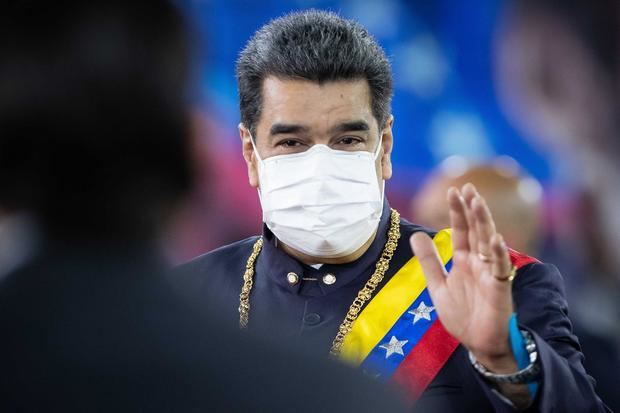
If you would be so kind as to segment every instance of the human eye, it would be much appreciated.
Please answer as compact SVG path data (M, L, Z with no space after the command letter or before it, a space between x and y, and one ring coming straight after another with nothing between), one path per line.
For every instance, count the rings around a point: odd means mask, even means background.
M296 148L302 145L303 144L299 141L294 139L284 139L280 141L275 145L277 146L285 148Z
M276 154L290 154L302 152L308 149L308 144L301 139L297 138L283 138L280 140L276 141L274 149Z
M354 136L343 136L337 140L336 145L345 149L356 148L358 147L364 142L362 138Z

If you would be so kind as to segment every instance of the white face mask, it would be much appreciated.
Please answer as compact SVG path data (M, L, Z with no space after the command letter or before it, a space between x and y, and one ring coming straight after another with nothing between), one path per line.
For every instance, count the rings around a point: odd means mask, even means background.
M379 188L375 162L382 146L380 142L375 153L363 151L350 152L334 150L323 144L314 145L305 152L287 155L280 155L261 160L254 146L255 153L259 161L258 166L260 186L259 192L263 213L263 221L281 242L309 256L327 258L335 258L349 255L365 244L377 229L383 207L383 187Z

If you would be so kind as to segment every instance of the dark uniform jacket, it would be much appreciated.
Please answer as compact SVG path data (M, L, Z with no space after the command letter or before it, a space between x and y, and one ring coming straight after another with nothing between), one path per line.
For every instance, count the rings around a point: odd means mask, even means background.
M372 274L386 240L389 223L389 208L386 201L376 238L366 253L354 262L341 265L324 265L317 269L299 262L277 248L277 242L273 234L265 227L263 236L266 241L255 265L254 285L250 297L249 328L259 330L276 339L297 339L298 346L308 348L321 354L327 354L337 330L354 298ZM542 363L542 374L536 398L529 410L548 412L594 412L608 410L594 392L594 379L587 375L583 367L583 356L569 320L561 275L554 266L535 262L521 267L513 283L513 295L519 324L533 333ZM209 312L228 316L231 324L236 325L238 318L239 295L247 260L258 237L251 237L205 254L180 267L173 276L173 280L196 305ZM420 398L417 405L441 412L471 412L514 411L513 406L479 376L472 366L463 347L459 346ZM412 233L420 231L432 232L401 219L401 239L382 284L388 281L413 255L408 241ZM289 283L290 273L298 276L299 282Z

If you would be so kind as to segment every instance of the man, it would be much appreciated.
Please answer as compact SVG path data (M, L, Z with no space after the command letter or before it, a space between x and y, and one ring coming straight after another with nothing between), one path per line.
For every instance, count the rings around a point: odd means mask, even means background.
M363 27L330 13L309 10L276 19L258 31L240 55L237 66L241 114L240 134L251 185L259 190L265 225L264 233L206 254L183 267L176 279L205 299L211 291L221 299L219 310L239 308L239 326L267 330L279 336L299 336L320 353L342 357L376 378L399 382L412 398L422 394L419 403L443 411L511 411L518 408L547 411L596 411L605 410L583 368L577 340L571 333L560 277L555 268L507 249L496 229L487 207L472 185L447 193L453 232L434 233L400 219L384 198L383 184L391 175L392 126L394 121L390 113L392 82L388 58Z
M249 338L195 315L174 297L163 274L163 262L156 244L175 207L191 188L188 84L189 46L186 30L178 10L167 0L131 1L97 0L56 3L46 1L4 2L0 11L0 206L4 214L3 225L11 224L12 247L12 260L3 264L0 280L0 408L1 412L80 411L343 411L350 409L373 412L383 408L401 410L383 390L337 366L314 360L306 361L290 350Z

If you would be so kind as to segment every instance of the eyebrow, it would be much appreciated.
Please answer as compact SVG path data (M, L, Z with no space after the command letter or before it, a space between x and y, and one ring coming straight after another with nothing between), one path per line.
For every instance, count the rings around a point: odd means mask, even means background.
M309 128L305 126L297 124L286 124L276 123L271 126L270 131L270 135L285 134L291 134L304 132L308 132Z
M356 121L345 122L338 124L329 130L333 133L343 132L362 131L366 131L370 130L370 127L366 121L362 120L354 120Z
M306 126L297 124L290 124L276 123L271 126L270 131L270 135L285 134L306 133L310 131L310 128ZM356 131L366 131L370 130L370 127L366 121L362 120L357 120L353 121L343 122L329 129L331 133L336 133Z

